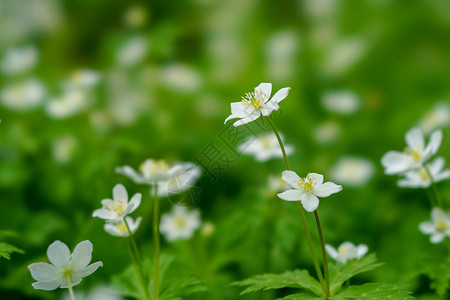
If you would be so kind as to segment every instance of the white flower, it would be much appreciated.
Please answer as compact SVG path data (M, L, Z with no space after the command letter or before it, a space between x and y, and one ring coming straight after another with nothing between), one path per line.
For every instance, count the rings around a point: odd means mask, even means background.
M96 71L88 69L80 69L78 70L77 70L72 73L69 81L64 84L66 84L66 88L73 88L88 89L93 87L97 85L100 80L100 74Z
M340 159L338 161L330 171L330 175L331 179L337 182L342 184L356 187L358 186L362 186L368 182L373 176L375 170L372 162L368 161L366 158L350 157L343 157Z
M125 219L127 223L127 224L126 224L124 220L118 223L105 223L104 228L105 231L110 234L114 236L122 237L126 237L129 236L129 232L127 226L128 223L128 225L130 228L131 233L134 233L138 228L142 220L142 217L138 217L135 222L131 217L127 216Z
M281 107L277 104L287 97L290 89L289 87L283 88L281 89L269 100L272 88L272 83L262 83L256 87L254 92L246 94L241 100L243 101L231 103L231 115L226 119L224 123L231 119L239 118L240 120L232 124L236 127L254 121L262 115L265 116L269 116L272 112L277 110Z
M450 123L450 105L446 103L439 103L430 111L425 115L419 123L419 127L426 133L429 133L435 129L440 128L447 127Z
M172 241L184 239L185 240L191 238L194 233L201 225L200 214L199 210L189 210L185 207L178 206L174 206L172 212L162 215L161 219L160 228L160 232L165 236L168 241Z
M192 93L198 90L201 86L203 81L200 73L195 69L187 65L177 64L173 64L163 68L160 75L161 80L162 84L171 89L177 91L187 93Z
M407 132L405 137L408 148L406 148L404 152L392 151L387 152L382 158L381 162L385 169L385 173L391 175L396 174L400 174L407 171L421 167L438 151L442 140L442 132L438 130L432 133L428 145L425 146L425 140L422 131L418 128L413 128Z
M124 186L118 183L113 189L113 199L105 199L101 201L102 205L102 209L98 209L93 212L93 217L98 217L106 220L113 223L118 223L122 221L124 217L130 214L138 208L141 202L142 195L138 193L133 196L128 203L128 194Z
M88 106L87 97L86 93L79 89L66 89L62 96L53 99L47 104L46 109L47 114L51 117L55 119L61 119L69 117L79 113L84 110Z
M331 75L337 75L345 73L353 67L362 59L366 52L369 46L367 41L359 37L351 37L353 38L340 39L333 44L327 47L327 52L325 56L322 61L322 67L325 72Z
M330 257L331 257L338 262L345 264L348 260L357 259L358 260L368 252L368 247L363 244L356 246L350 242L344 242L339 246L337 250L330 245L326 244L325 246L326 250Z
M134 36L127 40L119 49L116 56L117 62L121 65L126 67L135 65L141 62L145 57L147 53L148 49L147 41L144 37L140 36Z
M268 160L274 157L283 157L283 154L281 150L276 136L272 133L268 133L257 137L251 137L249 138L241 144L240 144L238 148L240 153L242 153L254 156L257 161L263 162ZM293 147L285 144L285 149L287 154L293 153Z
M24 81L18 82L6 87L1 91L0 95L0 99L2 102L2 104L10 109L19 111L23 111L37 107L41 103L44 98L46 94L46 90L43 84L39 81L35 79L29 79Z
M306 211L311 212L315 211L319 205L319 201L318 197L327 197L342 190L342 186L329 182L323 183L323 175L315 173L310 173L304 178L300 178L294 171L285 170L282 174L282 178L292 189L286 191L282 193L277 194L280 199L288 201L301 201L303 207Z
M178 194L183 192L193 187L195 183L201 174L201 170L199 166L193 165L192 167L185 170L181 173L167 180L162 180L157 182L157 193L158 197L166 197ZM151 193L153 195L154 188L153 186Z
M14 75L24 73L30 70L35 66L38 59L38 52L34 47L30 46L19 48L9 49L4 56L0 64L0 68L3 73L9 75Z
M58 163L62 163L62 164L66 163L71 160L72 157L75 150L78 145L78 141L75 136L71 135L68 135L60 137L53 141L52 146L52 153L54 158Z
M268 178L268 189L270 193L278 193L289 188L289 187L287 184L280 176L270 175Z
M439 243L444 240L445 237L450 237L450 213L447 213L436 207L431 211L431 222L429 221L424 222L420 223L419 228L422 233L431 235L430 238L431 243Z
M139 172L136 172L132 167L128 166L118 167L115 169L116 173L124 175L128 177L138 184L147 184L152 185L158 181L166 181L171 179L176 176L186 172L196 167L195 164L189 162L185 163L176 163L170 166L165 160L159 160L147 159L141 164L139 168Z
M40 263L35 263L28 266L32 277L38 281L32 284L33 288L45 290L53 290L59 287L64 288L68 288L68 278L69 276L71 286L75 286L81 282L82 278L88 276L97 270L98 267L103 266L103 263L99 261L89 265L92 255L93 246L91 242L87 240L79 243L75 248L72 254L66 244L65 244L60 241L55 241L48 247L47 254L51 264L42 262Z
M430 186L432 182L431 181L430 175L424 167L419 168L414 170L408 171L404 174L404 178L398 181L398 186L402 187L419 188L426 188ZM450 169L443 170L445 163L445 158L439 157L427 164L427 167L430 172L434 182L438 182L450 178Z
M335 91L331 92L328 92L323 95L322 102L323 105L328 111L344 115L349 115L354 113L358 110L360 105L359 100L356 94L350 91Z
M320 144L324 145L329 144L339 139L341 135L342 130L339 124L333 121L329 121L321 124L314 128L312 134L315 141Z
M101 285L103 286L98 286L88 292L74 292L75 298L75 299L80 300L120 300L124 299L121 295L112 288L105 286ZM69 293L66 293L59 299L64 300L72 300Z

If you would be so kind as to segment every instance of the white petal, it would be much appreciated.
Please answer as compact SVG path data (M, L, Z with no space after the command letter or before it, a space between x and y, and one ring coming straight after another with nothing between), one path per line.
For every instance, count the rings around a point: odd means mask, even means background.
M36 280L39 281L53 281L57 279L61 276L61 272L54 266L50 264L42 262L38 263L34 263L28 266L29 269L32 277Z
M92 216L94 217L98 217L102 219L109 220L117 219L118 215L116 212L102 208L94 211Z
M64 278L62 275L61 278L58 279L53 281L45 282L36 282L32 283L32 287L35 289L47 290L48 291L57 289L60 285Z
M142 217L139 217L135 220L137 221L133 221L131 217L128 217L126 218L128 223L130 227L131 232L134 233L138 228L142 220Z
M240 118L244 117L247 115L246 108L241 101L239 102L234 102L230 104L231 110L232 115L234 115Z
M126 176L133 180L135 183L140 184L149 184L149 183L146 178L137 172L132 168L129 166L122 166L124 167L119 167L115 168L115 172Z
M108 233L113 236L124 237L128 236L129 235L128 231L126 231L123 233L119 232L119 231L115 225L111 223L106 223L104 226L104 230Z
M301 201L303 207L306 211L311 212L315 211L318 208L319 204L319 199L314 195L310 193L303 193Z
M142 195L139 193L138 193L133 196L128 204L127 208L125 213L126 215L131 213L135 211L139 206L141 202Z
M323 182L323 175L316 173L308 173L307 176L308 177L312 179L315 184L315 185L320 186Z
M76 246L73 252L71 260L72 266L74 270L78 270L83 268L87 266L91 260L92 256L93 247L92 243L88 240L85 240L76 245Z
M265 106L261 108L260 111L263 116L268 116L276 109L274 109L270 107Z
M113 202L113 200L111 199L103 199L101 202L102 206L107 207L111 206Z
M262 113L258 110L254 110L250 115L238 121L233 124L235 128L236 127L249 123L259 118L261 114Z
M283 200L288 201L299 201L304 193L303 191L292 189L293 190L288 190L284 192L280 193L277 194L278 197Z
M270 83L262 83L256 87L255 90L256 91L260 92L258 93L263 93L264 97L264 101L262 102L266 102L270 97L272 88L272 84Z
M113 199L115 200L119 200L123 201L127 203L128 201L128 194L125 188L122 184L117 184L113 189Z
M361 244L357 246L357 251L356 256L357 254L357 259L359 259L363 256L368 252L368 246L363 244Z
M341 185L338 185L334 183L330 182L329 182L324 183L324 184L316 186L313 187L313 192L316 196L321 197L327 197L331 195L332 194L339 192L343 189Z
M434 180L437 182L445 180L449 178L450 178L450 169L447 169L442 172L438 174L434 177Z
M58 240L57 240L50 245L47 250L47 254L48 258L53 265L60 268L64 268L69 264L70 260L70 251L67 245Z
M101 261L98 261L86 267L81 270L76 272L75 274L81 278L88 276L94 272L100 267L104 265L103 264Z
M282 180L284 180L290 187L295 189L299 189L298 183L300 179L300 178L294 171L286 170L282 172Z
M77 285L81 282L82 278L78 276L76 276L72 271L71 276L71 285L72 287ZM60 286L60 288L68 288L68 285L67 278L64 278Z
M441 130L437 130L432 133L430 137L430 140L425 150L424 151L424 160L426 160L430 157L434 155L438 150L441 144L442 140L442 132Z
M445 237L445 235L441 233L437 232L432 235L431 234L430 241L430 242L435 244L438 243L442 242Z
M287 88L283 88L278 91L275 94L270 101L271 103L275 103L277 104L283 100L288 96L290 89L290 87L285 87Z
M435 225L430 222L423 222L419 224L419 228L422 233L427 234L431 234L435 232Z
M405 137L408 147L412 149L413 150L422 152L424 148L424 139L422 131L418 128L412 128L407 132Z
M444 168L445 164L445 159L442 157L437 157L431 162L427 164L428 168L429 168L431 173L433 174L437 174L438 173Z
M336 249L330 245L326 244L325 247L326 251L330 257L336 260L337 256L338 258L338 253Z
M382 164L385 169L385 173L389 175L391 175L401 173L407 171L411 166L411 158L407 155L404 153L396 151L389 151L382 157L381 162Z

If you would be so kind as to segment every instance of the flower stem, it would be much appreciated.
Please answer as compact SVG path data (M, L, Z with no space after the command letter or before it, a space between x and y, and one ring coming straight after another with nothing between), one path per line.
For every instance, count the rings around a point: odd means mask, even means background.
M327 294L327 289L326 289L321 270L314 248L310 232L307 223L305 215L301 204L298 200L297 203L302 221L305 231L308 243L311 253L313 260L314 265L320 282L321 283L324 294ZM268 116L266 119L272 128L276 136L280 146L286 166L287 170L291 170L287 155L285 149L284 145L278 132L275 126Z
M324 239L322 230L317 210L315 210L314 213L315 218L318 231L320 240L322 255L324 271L325 283L325 296L328 297L330 296L330 290L329 275L328 266L327 255L326 253Z
M68 287L68 289L71 300L75 300L75 298L71 282L71 275L68 273L65 274L66 276Z
M157 184L155 181L154 186L153 221L153 228L154 250L154 279L153 277L154 283L154 300L158 300L159 298L160 264L160 247L159 224L159 200L157 196Z
M436 183L428 166L426 164L424 167L426 171L427 172L431 182L431 188L433 191L437 204L438 207L442 209L445 209L438 189Z
M142 269L140 257L132 231L131 231L127 221L124 218L124 222L127 228L129 235L128 239L128 243L133 264L136 273L146 300L150 299L147 286L146 287L146 282L144 274Z

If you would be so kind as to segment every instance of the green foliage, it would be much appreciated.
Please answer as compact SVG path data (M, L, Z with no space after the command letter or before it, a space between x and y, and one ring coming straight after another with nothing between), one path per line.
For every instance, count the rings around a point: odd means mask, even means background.
M442 260L434 259L429 259L425 261L422 265L422 273L428 276L431 280L430 287L435 290L438 295L444 296L450 287L450 258L448 255L447 259Z
M6 243L0 242L0 258L6 258L4 259L10 260L11 254L14 253L19 253L23 254L24 252L24 251L10 244Z

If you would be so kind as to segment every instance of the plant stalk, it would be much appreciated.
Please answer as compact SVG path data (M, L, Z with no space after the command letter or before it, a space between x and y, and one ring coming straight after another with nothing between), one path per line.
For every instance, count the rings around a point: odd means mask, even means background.
M324 240L323 234L318 214L317 210L315 210L314 213L315 218L320 240L321 248L323 263L324 270L325 284L325 296L328 297L330 296L330 291L329 274L327 257Z
M159 296L160 272L160 253L159 218L159 200L157 194L157 184L158 183L154 182L154 190L153 223L153 227L154 249L154 279L153 277L154 283L154 300L159 300Z

